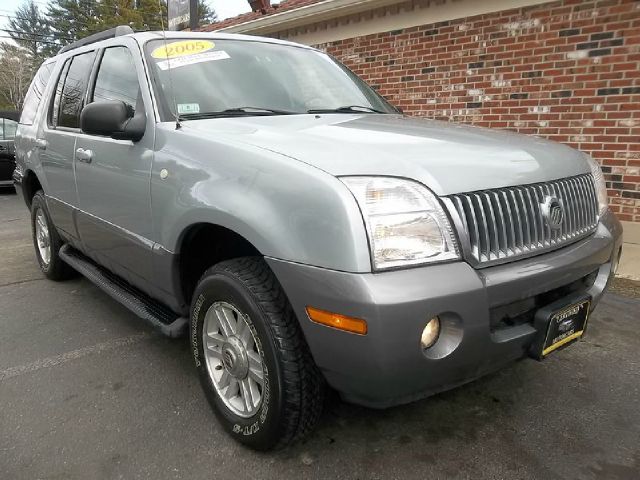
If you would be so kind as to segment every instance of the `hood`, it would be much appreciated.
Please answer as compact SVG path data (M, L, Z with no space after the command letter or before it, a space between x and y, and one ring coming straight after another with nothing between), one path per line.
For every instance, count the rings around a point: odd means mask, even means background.
M356 175L380 175L412 178L428 186L438 195L442 195L548 181L589 172L590 168L581 153L564 145L534 137L501 131L399 115L365 114L322 114L208 119L184 122L183 128L200 136L208 136L217 142L234 141L245 143L290 157L323 170L335 176Z

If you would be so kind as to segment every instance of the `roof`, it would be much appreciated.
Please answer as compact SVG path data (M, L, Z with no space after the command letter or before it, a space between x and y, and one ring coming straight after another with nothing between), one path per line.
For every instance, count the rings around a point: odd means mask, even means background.
M272 15L277 13L281 13L321 2L326 0L286 0L277 5L272 5L265 13L259 12L251 12L243 14L201 27L199 31L212 31L243 23Z
M144 31L123 35L120 37L132 37L140 46L151 40L176 39L204 38L208 39L231 40L270 43L292 46L309 49L314 49L306 45L299 44L294 42L267 37L220 32L204 32L200 31L196 32L184 31ZM96 42L80 46L71 50L59 53L46 60L47 62L68 55L74 55L91 49L104 47L105 43L115 40L112 38L108 38Z
M146 32L139 32L131 35L141 44L149 40L175 39L202 38L224 40L234 40L269 43L299 47L307 49L316 50L310 46L299 44L294 42L267 37L221 32L206 32L200 31L196 32L184 31L148 31Z

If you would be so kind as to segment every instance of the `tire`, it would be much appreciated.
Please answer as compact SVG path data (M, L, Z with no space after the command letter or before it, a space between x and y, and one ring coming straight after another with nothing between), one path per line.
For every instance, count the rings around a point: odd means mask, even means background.
M302 438L312 430L321 415L324 397L324 381L313 361L293 311L279 283L263 259L254 257L244 257L219 263L206 271L197 285L192 301L190 339L196 367L208 401L225 430L236 440L254 449L262 451L281 448ZM239 338L248 338L247 327L252 337L245 342L248 371L244 380L240 380L244 372ZM239 336L224 336L224 329L234 323ZM261 364L264 382L260 385L256 358ZM238 397L227 398L234 390L233 381L238 382ZM233 320L225 325L219 318L229 318L229 311ZM203 336L205 322L211 335ZM205 340L209 353L205 355ZM222 388L228 380L229 386Z
M51 280L58 281L65 280L74 276L76 272L59 257L59 251L63 243L50 217L45 200L44 194L41 189L34 196L31 203L31 218L32 236L37 260L41 270L46 277ZM42 232L43 229L38 230L37 224L40 219L46 227L46 235L48 239L48 258L43 258L43 251L39 246L39 238L38 231Z

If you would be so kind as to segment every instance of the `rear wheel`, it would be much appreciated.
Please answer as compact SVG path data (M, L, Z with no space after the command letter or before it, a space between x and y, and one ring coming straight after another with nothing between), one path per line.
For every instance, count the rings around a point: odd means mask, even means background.
M323 381L311 357L294 314L281 287L262 258L246 257L222 262L207 270L196 287L191 315L191 342L195 361L203 388L212 407L223 426L236 440L255 449L266 450L281 447L301 438L311 430L321 414L324 388Z
M38 191L34 196L31 203L31 220L33 241L37 260L41 270L48 279L55 280L63 280L72 277L75 273L71 267L61 260L58 253L62 246L62 242L51 220L46 204L46 200L42 191Z

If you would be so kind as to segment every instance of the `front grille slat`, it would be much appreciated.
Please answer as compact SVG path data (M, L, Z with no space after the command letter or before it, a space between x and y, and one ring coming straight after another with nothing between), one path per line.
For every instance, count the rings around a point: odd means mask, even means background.
M535 205L539 202L537 190L525 189L525 192L528 202L527 206L530 212L532 229L532 243L534 246L544 244L545 240L544 225L539 220L537 211Z
M582 188L581 182L576 178L577 199L578 207L581 217L581 223L580 228L582 229L586 227L587 221L587 213L585 209L584 200L584 192Z
M511 189L506 192L510 197L513 207L513 213L515 213L511 220L518 226L517 231L519 240L516 243L516 245L520 251L524 250L525 241L524 238L523 219L520 208L518 202L516 193L514 189Z
M479 213L478 219L480 220L479 227L480 235L481 235L479 244L480 258L484 257L487 261L491 260L489 252L491 244L490 240L488 223L482 200L480 195L471 197Z
M525 221L523 223L523 230L524 234L523 239L523 248L527 248L532 243L531 234L530 218L532 218L527 207L527 203L525 200L525 196L521 190L517 189L516 191L518 196L518 198L521 203L522 210L521 211L523 216L520 218Z
M579 218L578 227L579 232L584 226L586 222L586 218L581 198L582 195L579 183L577 179L571 183L573 187L575 192L575 204L577 213Z
M507 231L505 223L506 218L502 209L500 202L500 198L498 192L492 191L490 194L490 200L493 204L496 215L499 239L498 245L500 250L504 255L508 255L509 251L509 245L507 237Z
M490 241L489 254L495 257L495 258L499 258L499 254L500 250L499 243L497 223L497 219L490 200L489 194L485 192L483 195L483 204L487 213L488 217L489 229L489 235Z
M541 208L537 208L536 211L537 222L541 230L542 234L542 242L541 242L544 247L547 247L551 245L551 233L545 222ZM543 203L545 196L547 195L544 191L542 185L538 185L533 191L535 192L536 202L539 204Z
M572 204L567 205L565 199L569 198L567 186L565 183L560 183L560 188L562 199L563 206L565 210L565 213L567 220L566 228L563 230L563 234L571 233L573 231L575 223L574 224L573 211Z
M461 198L461 204L465 206L464 212L468 214L467 219L467 223L472 227L467 230L470 236L470 242L472 246L473 251L473 255L480 259L479 243L480 245L480 235L478 226L479 222L474 208L469 196L463 195Z
M501 210L501 215L504 215L505 221L509 225L508 230L509 235L506 240L507 251L507 255L511 254L515 254L518 250L518 242L516 236L516 230L514 226L514 222L513 215L511 209L507 192L501 191L498 195L499 200L501 197L501 203L504 207L504 210ZM506 215L502 212L506 209Z
M587 202L589 206L590 206L592 210L591 214L597 216L598 212L598 203L595 188L590 177L588 177L584 179L585 181L585 187L587 191Z
M590 174L573 177L543 183L510 187L452 195L451 202L462 222L463 233L468 236L471 248L470 255L478 266L484 266L554 249L576 240L594 231L598 221L598 205L594 182ZM557 198L563 210L559 227L553 228L549 223L543 206L553 197Z
M575 224L574 231L577 232L581 230L582 218L577 202L573 201L572 204L572 209L575 219ZM577 198L577 191L576 186L574 181L572 180L567 185L571 192L572 198Z

